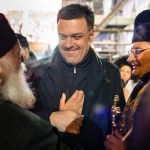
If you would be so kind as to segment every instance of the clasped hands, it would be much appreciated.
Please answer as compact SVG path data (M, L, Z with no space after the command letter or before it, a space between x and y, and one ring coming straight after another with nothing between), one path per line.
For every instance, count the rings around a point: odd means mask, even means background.
M66 132L75 134L79 134L80 132L80 127L82 126L83 116L82 114L81 116L83 106L84 98L84 92L80 90L76 90L69 100L67 102L66 100L66 96L63 92L61 99L60 98L60 103L59 107L60 111L54 112L51 114L49 118L52 125L56 127L60 132Z

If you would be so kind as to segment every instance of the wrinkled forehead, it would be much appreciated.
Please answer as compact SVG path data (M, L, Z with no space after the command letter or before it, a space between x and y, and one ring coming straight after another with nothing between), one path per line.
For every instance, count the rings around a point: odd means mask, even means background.
M150 47L150 42L142 41L138 42L136 42L132 43L131 48L145 48Z

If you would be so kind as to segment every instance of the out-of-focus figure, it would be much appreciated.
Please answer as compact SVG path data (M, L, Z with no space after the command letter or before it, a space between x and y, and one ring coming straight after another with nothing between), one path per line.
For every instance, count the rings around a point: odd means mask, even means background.
M133 89L137 82L137 78L132 75L132 71L133 69L131 63L130 63L127 61L128 55L126 55L121 57L120 57L114 61L114 65L115 63L119 68L122 81L124 94L126 102L127 102L128 99Z
M30 64L30 63L35 61L36 60L37 60L35 55L30 49L29 44L26 37L20 34L16 33L16 35L19 41L21 46L23 49L21 50L21 54L24 60L24 62L26 65Z

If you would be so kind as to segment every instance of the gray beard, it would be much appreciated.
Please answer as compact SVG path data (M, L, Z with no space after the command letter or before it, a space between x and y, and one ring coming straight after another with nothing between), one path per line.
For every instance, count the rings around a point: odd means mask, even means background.
M14 71L8 72L8 76L7 80L4 85L0 88L0 99L1 99L5 100L10 101L15 104L23 108L32 108L36 100L34 95L31 89L26 81L26 79L24 73L25 66L21 66L19 72Z

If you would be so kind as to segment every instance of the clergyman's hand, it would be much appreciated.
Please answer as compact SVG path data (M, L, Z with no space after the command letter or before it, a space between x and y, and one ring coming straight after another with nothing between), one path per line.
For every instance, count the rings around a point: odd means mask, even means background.
M59 109L62 110L71 110L76 112L80 114L82 113L82 111L84 100L84 92L81 90L77 91L79 90L76 90L69 100L66 102L66 95L63 93L61 98L60 101Z
M124 143L122 140L123 136L116 130L115 131L115 136L113 135L107 135L106 140L104 143L105 147L105 150L125 150Z
M58 130L58 131L62 132L66 132L75 134L79 134L80 132L80 127L82 126L83 116L73 111L67 110L63 111L61 111L53 112L50 117L49 119L50 119L51 124L57 128Z

